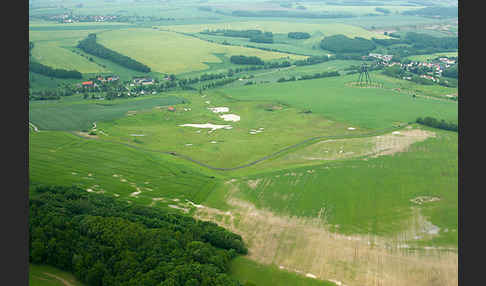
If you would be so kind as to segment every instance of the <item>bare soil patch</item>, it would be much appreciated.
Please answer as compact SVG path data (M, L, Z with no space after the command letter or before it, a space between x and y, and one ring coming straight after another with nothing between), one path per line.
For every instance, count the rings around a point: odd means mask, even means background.
M437 227L428 222L419 212L410 223L410 230L405 234L400 234L395 237L379 237L371 235L343 235L330 231L325 219L293 217L275 214L268 210L256 208L253 204L228 196L226 201L233 209L225 212L208 207L197 209L195 216L199 219L212 221L242 236L249 249L248 257L260 263L277 265L305 276L308 272L318 279L332 279L348 286L359 285L359 286L384 285L397 286L414 285L418 286L439 285L447 286L458 285L458 257L456 251L446 252L441 249L429 247L416 252L404 247L404 240L419 235L433 237L437 231ZM232 185L232 193L236 192L237 185L226 182Z

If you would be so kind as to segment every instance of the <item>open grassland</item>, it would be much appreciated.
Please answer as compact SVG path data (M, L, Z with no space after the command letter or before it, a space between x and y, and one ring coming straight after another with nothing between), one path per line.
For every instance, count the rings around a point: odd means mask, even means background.
M93 122L105 120L111 120L125 116L128 111L134 111L154 108L156 106L166 106L180 103L184 100L172 95L139 97L139 98L110 101L90 100L84 99L79 95L72 95L74 96L62 98L62 100L50 102L48 101L34 101L29 104L29 120L41 129L74 131L87 130L92 128Z
M117 30L100 33L98 40L100 44L130 57L147 65L154 71L164 73L179 73L207 69L208 67L205 63L217 63L221 60L213 53L226 54L226 56L236 55L257 56L265 60L284 58L299 59L303 59L303 56L299 56L281 53L264 51L250 48L219 45L191 37L171 32L161 31L154 29L127 29L123 30Z
M202 202L218 183L218 179L206 170L194 165L190 165L167 154L148 152L120 144L85 138L61 131L41 131L31 131L29 135L29 179L31 187L38 185L78 185L90 192L99 192L125 200L146 205L168 206L172 204L180 209L184 207L178 205L178 200L183 204L187 204L186 199L196 203ZM173 202L169 200L177 199Z
M357 81L357 74L344 76L293 82L275 83L229 88L222 91L226 95L242 100L278 101L296 108L309 109L330 119L366 128L377 129L390 127L395 122L408 122L415 121L417 117L430 116L450 121L457 122L457 103L450 101L441 101L418 96L415 100L409 94L393 91L392 88L410 83L406 81L396 80L383 81L384 88L362 88L351 86L350 83ZM435 89L440 87L431 86L426 88Z
M206 30L229 29L237 30L256 29L262 30L266 32L271 32L276 34L281 33L286 34L290 32L306 32L310 33L319 32L325 36L329 36L339 34L343 34L349 37L361 37L369 39L372 37L379 38L388 38L387 36L363 29L363 28L348 24L336 23L330 23L316 24L312 23L289 21L264 21L258 20L256 21L247 21L207 24L186 25L166 26L161 26L160 28L166 29L179 32L190 33L197 33Z
M252 282L259 286L287 285L298 286L333 286L337 284L328 281L317 280L314 278L305 277L296 273L280 269L274 265L265 265L257 263L245 257L238 257L231 261L230 270L230 275L240 281L241 283Z
M29 285L32 286L84 286L80 282L76 280L74 276L70 273L63 271L53 267L46 265L29 264L29 270L28 268L29 276Z
M366 129L350 131L347 125L331 121L317 114L307 114L298 109L288 107L271 101L263 102L241 102L221 97L218 92L211 92L202 96L195 93L185 93L184 97L187 103L183 105L177 105L175 112L168 111L167 108L155 108L146 112L131 113L124 117L111 122L107 121L97 123L98 128L109 135L100 137L101 140L114 140L122 143L135 145L151 150L172 151L192 158L210 166L221 168L231 168L247 164L309 138L316 136L358 134L367 132ZM225 107L229 110L223 114L233 114L239 116L240 121L226 121L217 114L208 108ZM189 124L206 124L227 125L232 129L211 129L199 127L186 127L180 125Z

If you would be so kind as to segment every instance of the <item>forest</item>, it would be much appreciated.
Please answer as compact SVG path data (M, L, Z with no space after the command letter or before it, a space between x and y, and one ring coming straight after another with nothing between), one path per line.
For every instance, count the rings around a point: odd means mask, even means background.
M41 186L29 198L29 262L50 265L73 273L77 279L89 285L221 285L241 285L238 281L231 278L227 274L229 262L239 254L247 254L247 249L239 235L230 232L211 222L198 221L190 217L172 213L156 208L132 205L102 194L90 193L76 186Z

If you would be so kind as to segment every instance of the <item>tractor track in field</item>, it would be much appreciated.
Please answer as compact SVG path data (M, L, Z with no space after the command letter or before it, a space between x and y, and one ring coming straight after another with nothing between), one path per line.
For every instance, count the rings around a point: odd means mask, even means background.
M303 145L308 143L314 141L325 139L342 139L353 138L368 137L377 135L381 134L385 132L393 131L401 129L407 126L409 124L404 124L398 127L394 127L373 131L373 132L356 135L351 134L345 135L323 136L318 136L309 138L304 140L300 142L284 148L278 151L246 164L234 167L227 168L217 167L212 166L205 163L197 160L186 155L171 151L152 150L143 148L129 144L115 141L105 140L103 141L107 142L119 144L139 150L147 152L154 152L158 153L167 154L187 160L212 170L221 171L231 171L246 168L254 165L261 162L275 157L285 152ZM74 132L69 132L78 137L85 139L91 139L78 134Z

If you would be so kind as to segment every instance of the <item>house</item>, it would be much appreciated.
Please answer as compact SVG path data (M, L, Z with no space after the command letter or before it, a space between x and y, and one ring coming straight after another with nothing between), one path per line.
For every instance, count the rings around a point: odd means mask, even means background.
M174 112L175 110L176 109L172 106L169 106L168 109L168 111Z
M92 87L93 85L93 81L84 81L86 82L82 82L82 86L85 87Z

